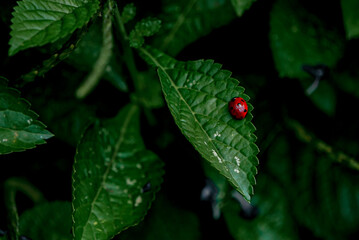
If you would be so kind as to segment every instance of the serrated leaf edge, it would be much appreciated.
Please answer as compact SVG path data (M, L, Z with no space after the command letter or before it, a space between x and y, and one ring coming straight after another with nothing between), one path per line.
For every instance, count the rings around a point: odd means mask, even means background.
M217 158L224 159L217 147L213 144L213 140L203 128L196 116L196 113L192 111L192 109L185 100L175 84L171 81L171 85L180 97L182 102L184 102L191 113L194 119L200 128L211 142L213 153ZM256 182L255 177L254 177L258 172L256 167L258 164L258 159L255 155L255 163L249 162L255 169L253 176L253 183L248 179L251 183L248 195L243 192L239 187L235 187L244 197L249 203L250 199L250 194L254 194L253 186ZM140 48L139 50L152 61L154 66L158 68L158 74L160 74L159 71L161 71L170 79L172 79L166 71L167 68L163 67L156 59L152 57L152 54L148 52L145 48ZM256 129L252 122L248 122L254 129L250 132L249 137L257 138L252 132ZM255 146L257 152L259 152L259 148L252 142L248 140L251 146L251 147ZM192 144L197 151L197 152L201 153L196 145ZM228 179L231 184L233 184L231 179L227 176L223 175ZM180 127L181 131L185 137L189 140L182 130ZM233 175L229 170L229 173L232 177L234 179ZM231 80L235 80L239 83L237 79L230 78ZM248 104L252 109L254 107L248 103ZM164 91L165 98L167 95ZM213 167L215 166L209 161ZM213 59L209 61L214 62ZM225 69L221 71L226 71ZM194 90L189 88L187 89ZM162 81L161 84L162 86Z

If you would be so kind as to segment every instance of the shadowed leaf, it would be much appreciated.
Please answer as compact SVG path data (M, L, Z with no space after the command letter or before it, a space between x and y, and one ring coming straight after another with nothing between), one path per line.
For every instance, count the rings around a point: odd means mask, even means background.
M74 165L73 180L73 216L74 224L73 231L75 240L86 239L110 239L123 230L140 222L147 212L162 181L162 163L156 155L145 148L139 130L139 108L134 105L126 105L115 118L102 122L98 121L88 128L78 146ZM144 186L151 186L144 191Z

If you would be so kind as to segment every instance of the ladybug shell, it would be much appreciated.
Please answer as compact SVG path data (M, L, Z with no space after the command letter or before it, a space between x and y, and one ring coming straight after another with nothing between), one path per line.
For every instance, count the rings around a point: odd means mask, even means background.
M232 117L238 120L243 120L248 112L248 107L246 102L243 98L239 97L234 97L236 98L232 98L228 105L230 114L232 115Z

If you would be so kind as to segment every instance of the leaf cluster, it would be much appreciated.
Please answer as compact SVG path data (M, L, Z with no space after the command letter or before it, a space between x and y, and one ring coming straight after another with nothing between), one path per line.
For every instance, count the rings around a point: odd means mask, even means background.
M242 239L357 239L359 223L359 194L357 185L359 167L358 128L355 107L358 103L359 51L359 18L356 0L343 0L339 2L296 0L164 0L148 1L82 0L21 0L0 2L0 30L4 36L0 41L0 156L1 166L0 239L59 239L63 240L104 239ZM228 111L228 104L233 97L242 97L248 103L248 113L243 120L235 120Z

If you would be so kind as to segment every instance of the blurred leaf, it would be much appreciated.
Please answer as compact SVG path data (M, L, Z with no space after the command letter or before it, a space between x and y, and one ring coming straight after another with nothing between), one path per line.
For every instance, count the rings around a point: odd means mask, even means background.
M85 35L80 41L77 48L75 49L66 61L77 69L82 71L89 72L95 67L95 64L100 55L100 51L103 43L103 39L102 34L98 34L102 31L102 26L101 21L95 21L91 26L88 31ZM116 56L112 55L106 68L103 74L103 78L109 81L116 87L122 91L127 91L128 89L127 85L122 75L122 69L121 65L117 61Z
M344 41L338 32L329 29L322 20L315 15L309 12L295 0L291 1L281 0L277 0L272 9L270 19L270 40L272 52L275 64L280 77L301 78L307 78L307 74L302 69L302 65L312 65L323 64L329 67L333 67L342 55Z
M161 26L161 20L154 18L146 18L136 23L135 28L131 31L129 36L130 46L136 48L138 48L142 46L144 42L144 37L149 37L153 35L159 31Z
M345 27L348 39L357 38L359 37L359 11L358 13L359 5L359 1L355 0L341 0L342 12Z
M126 23L134 18L136 14L136 8L134 4L132 3L130 3L126 5L123 10L121 14L122 20L125 24Z
M334 90L333 86L328 83L324 80L319 83L318 87L309 97L318 108L325 113L330 116L334 116L335 112L336 104L336 93Z
M241 207L239 203L232 199L224 206L223 211L224 217L230 232L235 239L266 240L279 240L290 239L292 240L297 239L296 229L294 228L294 224L289 213L289 205L286 201L286 197L280 187L276 185L273 181L264 175L260 175L258 179L258 185L256 188L256 193L253 198L252 204L258 208L258 215L253 219L245 219L240 215Z
M70 34L77 29L85 25L99 8L99 0L90 0L86 1L80 0L60 0L56 1L44 0L23 0L16 2L19 4L14 9L10 36L11 34L9 56L13 55L22 50L32 47L45 45L45 44L54 42Z
M333 74L333 78L336 85L342 90L358 98L359 98L359 90L358 92L359 86L359 74L358 67L357 63L352 64L349 69L345 71L334 72Z
M138 92L140 93L135 96L140 103L144 106L148 108L159 108L163 106L164 106L164 102L162 94L162 89L157 77L156 73L152 71L148 71L150 72L145 72L139 73L137 77L138 77L137 82L139 86L138 87Z
M313 230L316 235L328 239L348 239L351 234L356 232L359 226L359 190L357 186L359 179L357 172L352 172L335 165L329 159L313 154L312 149L309 146L298 154L298 162L294 168L297 171L295 177L296 181L293 187L295 199L293 207L295 215L299 219L300 223Z
M20 220L20 234L35 240L68 240L72 239L71 234L71 228L72 224L71 217L71 204L68 202L48 202L34 207L31 209L26 211L21 215Z
M125 231L120 235L120 239L127 240L170 240L195 240L200 239L200 231L199 220L195 214L184 209L180 209L163 197L159 197L155 202L148 215L140 225Z
M255 182L256 167L258 160L256 156L259 151L255 143L256 137L253 133L255 128L251 121L253 117L251 113L253 106L248 102L249 114L242 120L234 120L228 110L228 102L234 97L243 97L247 102L249 98L244 92L244 88L240 87L236 79L230 78L231 72L225 70L221 70L221 64L216 64L211 60L203 61L205 60L182 62L178 61L157 50L149 48L141 49L142 57L150 64L156 66L161 83L163 92L169 108L178 127L199 153L227 178L244 197L249 201Z
M42 114L44 121L46 121L51 129L55 133L56 137L72 145L72 146L76 146L80 139L83 132L90 121L95 115L95 111L88 106L80 102L74 100L58 99L50 99L43 106L40 112Z
M140 222L144 217L152 202L162 180L163 171L161 162L155 154L146 149L140 135L139 110L136 105L126 105L115 118L106 121L94 123L85 133L78 147L74 165L73 182L73 199L74 239L109 239L123 230ZM149 184L150 189L142 189Z
M242 16L244 12L250 8L250 6L257 0L231 0L231 2L236 12L237 16Z
M30 109L30 103L20 97L20 93L15 89L7 87L8 81L5 79L0 77L0 154L5 154L13 152L18 152L33 148L37 145L46 143L45 140L53 136L50 132L45 129L46 126L37 120L38 115Z
M205 176L213 182L216 188L217 192L215 199L217 205L220 210L222 208L226 198L228 191L229 193L230 187L228 183L228 182L224 176L222 175L214 168L207 162L203 161L202 163L203 169L205 173Z
M288 188L292 187L292 182L291 178L293 172L291 171L293 162L292 161L290 153L290 145L289 140L286 136L282 135L275 139L272 144L268 150L268 159L266 163L266 166L269 172L278 180L279 180L280 184Z
M167 0L163 0L163 15L159 16L163 23L163 26L160 32L155 39L155 46L167 53L171 55L176 55L186 46L203 36L207 35L214 29L227 24L236 17L236 15L230 0L187 0L181 1Z

